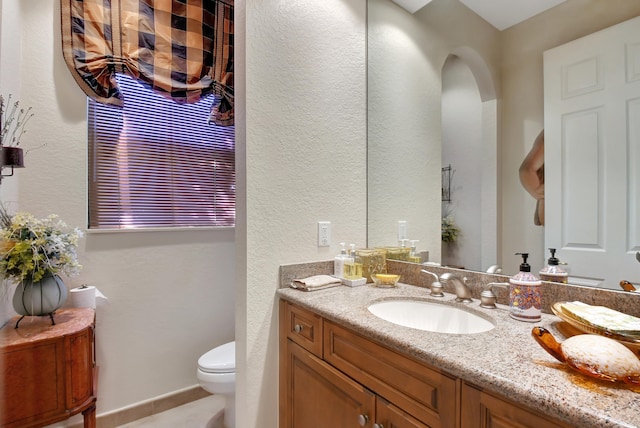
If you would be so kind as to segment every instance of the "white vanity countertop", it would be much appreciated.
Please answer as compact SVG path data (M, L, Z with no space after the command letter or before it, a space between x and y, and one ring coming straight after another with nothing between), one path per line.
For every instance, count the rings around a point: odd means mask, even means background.
M309 292L286 288L278 290L279 297L309 309L324 317L405 354L409 355L476 385L563 421L579 427L640 427L640 388L624 384L616 384L592 379L575 371L552 357L531 336L532 326L544 326L560 341L564 339L558 327L562 321L554 315L543 314L541 322L534 323L520 322L508 317L508 306L498 305L497 309L482 309L477 299L468 304L454 303L454 295L446 294L444 298L431 298L428 289L399 283L397 288L385 289L363 286L354 288L343 286ZM464 335L435 333L399 326L376 317L366 309L374 301L404 297L443 302L463 306L494 321L497 326L488 332Z

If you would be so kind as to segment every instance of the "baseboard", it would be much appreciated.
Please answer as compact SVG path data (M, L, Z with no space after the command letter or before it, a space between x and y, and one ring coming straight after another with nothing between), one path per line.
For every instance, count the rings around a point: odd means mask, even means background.
M144 401L116 410L97 415L96 420L96 428L114 428L154 414L156 414L182 405L212 395L204 390L199 385L193 386ZM84 423L80 422L69 426L69 428L82 428Z

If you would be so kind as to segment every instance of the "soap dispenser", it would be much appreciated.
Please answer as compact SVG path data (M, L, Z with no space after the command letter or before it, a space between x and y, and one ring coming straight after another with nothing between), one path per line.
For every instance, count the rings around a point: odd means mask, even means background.
M410 240L411 248L410 246L411 249L409 257L409 262L416 263L422 263L422 259L421 255L417 252L417 244L420 240Z
M527 263L528 253L516 253L516 255L522 255L522 261L518 273L509 279L510 316L516 320L530 322L537 322L541 320L541 281L531 271L531 266Z
M345 264L344 269L344 278L352 280L359 279L363 277L363 265L359 261L356 255L355 244L350 244L349 258Z
M339 253L334 259L334 276L340 278L344 278L345 263L351 260L347 254L346 243L340 243L341 247L340 255Z
M551 253L551 256L548 260L547 266L542 269L539 273L541 280L545 281L549 281L559 283L568 283L568 272L563 268L559 266L560 261L555 256L556 249L552 248L548 248Z

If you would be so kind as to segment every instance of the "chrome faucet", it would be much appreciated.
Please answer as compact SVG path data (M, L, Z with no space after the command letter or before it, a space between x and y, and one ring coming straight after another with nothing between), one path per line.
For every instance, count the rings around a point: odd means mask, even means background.
M450 281L454 285L456 294L457 296L456 301L465 303L472 302L472 293L470 287L466 284L467 278L465 277L461 277L455 274L451 273L445 273L440 276L440 281L444 284Z

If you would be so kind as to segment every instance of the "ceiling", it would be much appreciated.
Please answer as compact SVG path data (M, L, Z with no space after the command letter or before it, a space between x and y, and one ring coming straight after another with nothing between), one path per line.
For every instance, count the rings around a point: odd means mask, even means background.
M461 2L499 30L503 30L523 21L544 11L566 1L567 0L460 0ZM412 13L414 13L433 0L391 0Z
M564 2L566 0L460 0L461 2L499 30L503 30Z

